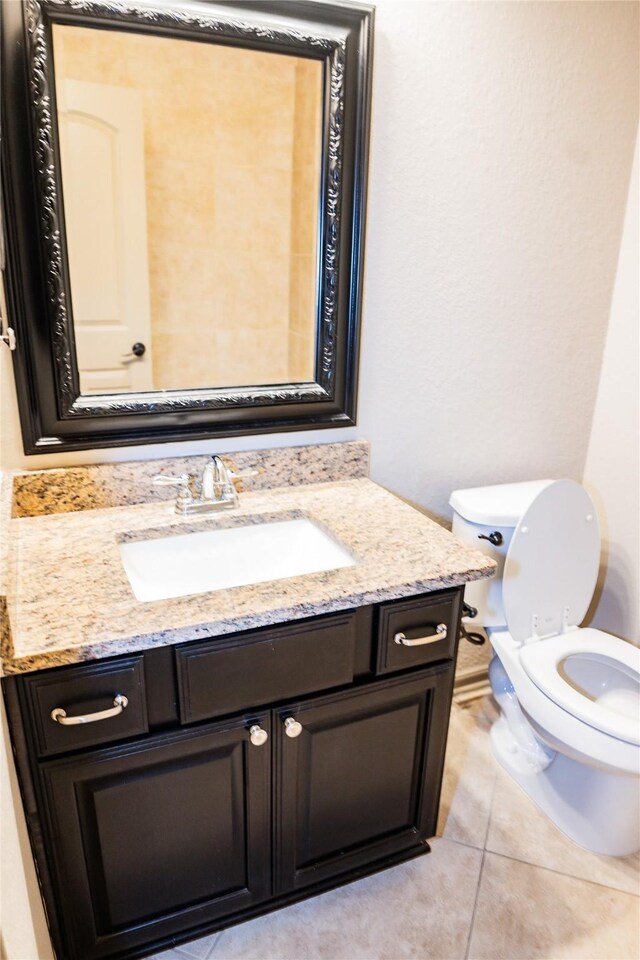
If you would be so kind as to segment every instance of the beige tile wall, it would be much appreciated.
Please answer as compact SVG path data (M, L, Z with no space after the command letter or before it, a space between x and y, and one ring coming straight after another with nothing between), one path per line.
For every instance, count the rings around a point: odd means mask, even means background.
M321 76L314 61L298 59L295 64L295 84L294 127L296 131L293 148L291 221L290 317L289 340L289 366L292 380L297 381L313 379L315 356L315 340L313 323L309 320L314 316L316 304L316 270L319 182L317 162L321 146Z
M315 264L322 70L320 62L211 44L57 25L54 29L55 76L139 89L144 97L149 273L153 339L154 387L160 389L258 384L313 379L315 332Z

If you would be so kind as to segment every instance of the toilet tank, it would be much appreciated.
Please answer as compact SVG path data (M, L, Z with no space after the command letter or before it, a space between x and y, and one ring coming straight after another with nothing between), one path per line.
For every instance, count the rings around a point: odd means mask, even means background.
M465 588L465 601L478 610L477 616L469 622L484 627L506 627L502 596L502 579L505 560L514 531L521 517L541 491L553 481L549 480L539 480L472 488L454 491L451 495L449 503L453 510L452 532L457 538L491 557L498 565L493 579L468 583ZM488 538L491 533L500 535L502 542L496 546Z

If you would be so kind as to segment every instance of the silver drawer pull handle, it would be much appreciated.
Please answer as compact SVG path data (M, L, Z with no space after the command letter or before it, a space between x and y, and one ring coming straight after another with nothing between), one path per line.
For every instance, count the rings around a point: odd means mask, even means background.
M56 708L52 710L50 715L52 720L62 725L76 725L94 722L114 717L122 713L128 704L128 698L118 693L114 698L112 708L86 715L67 717L66 711L62 708Z
M287 717L284 722L284 726L285 734L290 738L297 738L301 733L303 728L300 722L291 717Z
M254 724L249 728L250 740L253 745L258 747L264 745L268 739L268 733L258 724Z
M436 626L436 632L427 636L420 637L413 639L408 639L403 632L399 632L394 635L394 642L405 646L412 647L428 644L440 641L447 637L447 624L441 623Z

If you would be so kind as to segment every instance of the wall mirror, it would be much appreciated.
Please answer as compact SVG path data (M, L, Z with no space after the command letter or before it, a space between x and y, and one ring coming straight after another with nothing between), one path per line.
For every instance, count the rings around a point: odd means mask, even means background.
M15 368L25 452L34 452L354 424L355 412L370 89L372 9L360 4L312 2L116 2L112 0L28 0L2 5L2 184L7 253L5 281L9 318L16 335Z

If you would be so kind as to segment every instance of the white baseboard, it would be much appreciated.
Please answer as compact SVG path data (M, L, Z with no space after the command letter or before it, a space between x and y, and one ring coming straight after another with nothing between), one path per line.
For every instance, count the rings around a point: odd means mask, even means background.
M456 703L463 703L489 694L491 691L486 666L481 669L474 668L462 671L456 674L454 685L454 691L453 698Z

